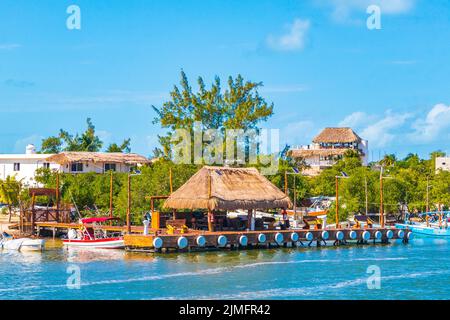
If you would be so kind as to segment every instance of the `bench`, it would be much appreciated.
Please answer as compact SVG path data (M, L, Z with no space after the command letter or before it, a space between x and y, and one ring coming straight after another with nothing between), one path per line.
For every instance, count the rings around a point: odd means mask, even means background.
M361 228L362 225L364 225L370 228L374 227L373 226L373 222L368 216L364 215L355 215L354 218L355 223L356 221L356 226L355 224L354 228Z
M314 226L314 229L322 229L322 220L314 216L304 216L303 219L304 226L303 229L310 229L311 226Z
M180 234L186 233L188 232L188 228L186 225L186 220L184 219L175 219L173 220L166 220L166 226L168 235L169 234L182 233Z

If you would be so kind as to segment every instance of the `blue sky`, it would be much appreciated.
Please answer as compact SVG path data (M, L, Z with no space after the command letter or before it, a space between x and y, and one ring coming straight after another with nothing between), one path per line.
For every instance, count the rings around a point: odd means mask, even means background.
M246 79L265 83L260 93L275 104L275 114L263 127L279 128L281 142L293 145L308 143L324 126L350 125L364 138L369 139L370 157L372 161L385 153L396 153L399 157L415 151L423 156L436 149L450 152L450 5L448 1L400 0L166 0L71 0L0 0L0 153L23 152L26 143L39 144L43 137L56 134L60 128L72 131L82 131L87 117L91 117L105 143L132 138L132 151L148 155L157 143L156 135L161 129L152 123L154 115L150 105L162 105L174 83L178 83L180 70L184 70L193 83L200 74L208 82L218 74L224 81L228 75L242 74ZM70 30L66 27L67 7L74 4L81 8L81 30ZM381 8L381 30L368 30L366 9L372 3Z

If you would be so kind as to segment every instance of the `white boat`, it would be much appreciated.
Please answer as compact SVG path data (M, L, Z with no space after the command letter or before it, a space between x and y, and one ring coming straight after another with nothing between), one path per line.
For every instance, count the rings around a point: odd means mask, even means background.
M41 239L30 239L26 238L22 243L21 248L20 246L20 251L41 251L44 249L45 245L45 240Z
M80 247L88 248L111 249L119 249L124 248L125 245L122 237L118 237L116 238L94 239L67 239L63 240L64 245L68 247Z
M1 240L1 246L4 250L19 251L40 251L44 249L45 241L46 240L38 239L24 238L14 239L10 238L5 238Z
M86 218L82 219L81 220L80 228L78 230L74 229L70 229L68 233L68 238L63 240L64 246L69 247L89 248L108 249L121 249L125 247L123 237L119 236L108 236L105 230L100 225L100 223L116 220L116 218L103 217ZM89 227L91 223L94 227Z

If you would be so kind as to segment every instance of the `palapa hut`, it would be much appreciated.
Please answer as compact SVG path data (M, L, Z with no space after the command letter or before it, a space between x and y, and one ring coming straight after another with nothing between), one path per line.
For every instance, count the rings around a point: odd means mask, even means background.
M111 153L97 152L62 152L51 156L45 160L51 163L57 163L61 166L59 171L69 173L78 173L93 172L102 173L106 171L129 172L130 168L152 162L148 158L134 153L125 153L115 152Z
M308 167L304 169L302 173L306 175L317 175L324 169L330 167L335 164L337 160L341 159L348 150L352 150L358 154L364 166L368 164L368 141L363 139L349 127L329 127L324 129L312 140L312 144L295 148L290 151L290 155L295 158L303 159Z
M259 173L256 168L237 168L205 166L194 175L182 186L177 190L171 194L164 204L164 208L179 209L203 209L208 211L208 229L212 231L213 212L216 210L224 211L242 209L248 210L250 216L253 210L260 209L266 209L287 208L291 206L291 202L288 196L281 191L265 177Z

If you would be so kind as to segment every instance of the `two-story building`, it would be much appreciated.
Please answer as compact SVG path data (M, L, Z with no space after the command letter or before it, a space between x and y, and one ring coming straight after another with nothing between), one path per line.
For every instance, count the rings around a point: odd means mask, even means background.
M58 170L60 166L58 164L49 162L47 159L50 155L46 154L37 154L34 145L28 145L24 154L0 154L0 180L5 180L8 176L12 177L15 176L17 180L21 180L24 185L34 185L35 183L34 176L35 178L35 171L40 168L46 168Z
M350 128L346 127L330 127L322 130L313 140L311 144L294 148L290 150L290 155L295 158L303 159L308 168L303 170L303 175L317 175L324 169L330 167L343 157L347 150L355 150L359 155L363 164L364 165L368 165L368 141L361 138Z
M0 180L4 180L9 176L15 176L16 180L21 180L23 184L30 186L37 185L35 178L36 170L40 168L46 168L64 173L70 173L75 174L91 172L102 173L109 171L124 172L130 172L132 169L152 162L148 158L134 153L114 153L92 152L64 152L57 154L37 154L34 145L27 145L25 154L0 154Z
M151 160L143 156L132 153L115 153L93 152L63 152L58 154L52 155L47 158L47 161L51 163L57 163L59 166L59 171L66 173L85 173L89 172L102 173L109 171L122 172L129 172L133 169L145 164L151 163Z

